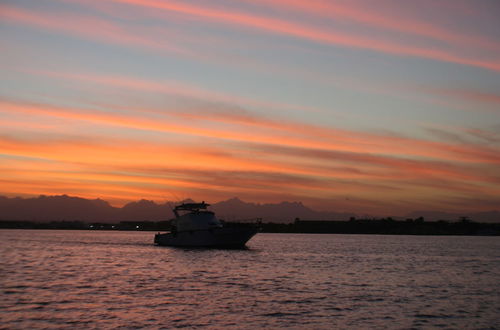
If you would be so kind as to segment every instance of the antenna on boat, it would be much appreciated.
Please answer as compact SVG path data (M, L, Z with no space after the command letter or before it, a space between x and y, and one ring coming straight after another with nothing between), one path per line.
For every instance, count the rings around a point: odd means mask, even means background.
M178 213L176 211L176 205L180 205L182 202L179 198L174 192L170 191L167 192L173 197L174 201L169 201L168 204L172 212L175 216L176 218L178 217Z

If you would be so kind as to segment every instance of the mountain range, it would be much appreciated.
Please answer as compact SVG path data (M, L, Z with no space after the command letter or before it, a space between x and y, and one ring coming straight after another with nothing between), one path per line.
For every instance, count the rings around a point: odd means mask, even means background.
M172 207L178 203L168 202L160 204L145 199L135 202L131 202L121 207L115 207L101 199L88 199L64 195L50 196L41 195L33 198L24 198L18 197L12 198L0 196L0 220L38 221L42 222L53 221L75 221L115 223L121 221L157 221L168 220L173 217ZM260 218L265 222L275 222L288 223L297 218L309 220L347 220L357 215L352 213L330 212L322 212L311 209L299 202L287 202L263 204L245 202L237 198L230 199L211 204L211 208L219 218L229 221L245 219ZM407 217L415 218L423 217L427 220L456 220L460 217L465 216L475 221L482 222L500 222L500 212L496 211L461 214L426 211L410 212ZM184 202L192 202L190 199Z

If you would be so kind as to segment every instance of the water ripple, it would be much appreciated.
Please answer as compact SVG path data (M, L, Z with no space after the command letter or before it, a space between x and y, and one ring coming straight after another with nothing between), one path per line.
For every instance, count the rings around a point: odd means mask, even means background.
M405 237L401 236L260 234L251 240L247 250L172 249L152 245L153 232L115 232L0 230L0 293L0 328L13 329L40 328L114 328L118 329L169 328L249 329L262 328L322 329L341 328L493 328L498 326L500 262L500 241L493 237Z

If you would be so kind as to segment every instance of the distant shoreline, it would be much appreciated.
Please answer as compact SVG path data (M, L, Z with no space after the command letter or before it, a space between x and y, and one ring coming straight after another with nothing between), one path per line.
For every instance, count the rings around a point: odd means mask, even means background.
M398 221L388 218L386 219L352 219L348 221L297 220L292 223L276 223L270 222L260 224L262 233L298 233L321 234L371 234L394 235L434 235L457 236L500 236L500 223L481 223L463 219L457 222L439 221L425 221L421 218L417 219L409 219L405 221ZM80 230L105 230L128 231L170 231L170 221L123 221L115 224L98 222L91 223L79 221L55 221L49 222L0 220L0 229L47 229Z

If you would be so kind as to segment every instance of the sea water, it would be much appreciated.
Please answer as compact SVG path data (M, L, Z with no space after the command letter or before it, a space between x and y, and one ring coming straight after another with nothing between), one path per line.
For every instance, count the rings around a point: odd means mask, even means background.
M232 328L236 329L281 328L303 329L362 328L390 329L411 328L497 328L500 324L500 238L493 237L348 235L259 234L250 241L246 250L187 249L154 246L152 232L33 230L0 230L0 328L10 329L47 328L124 329L141 328Z

